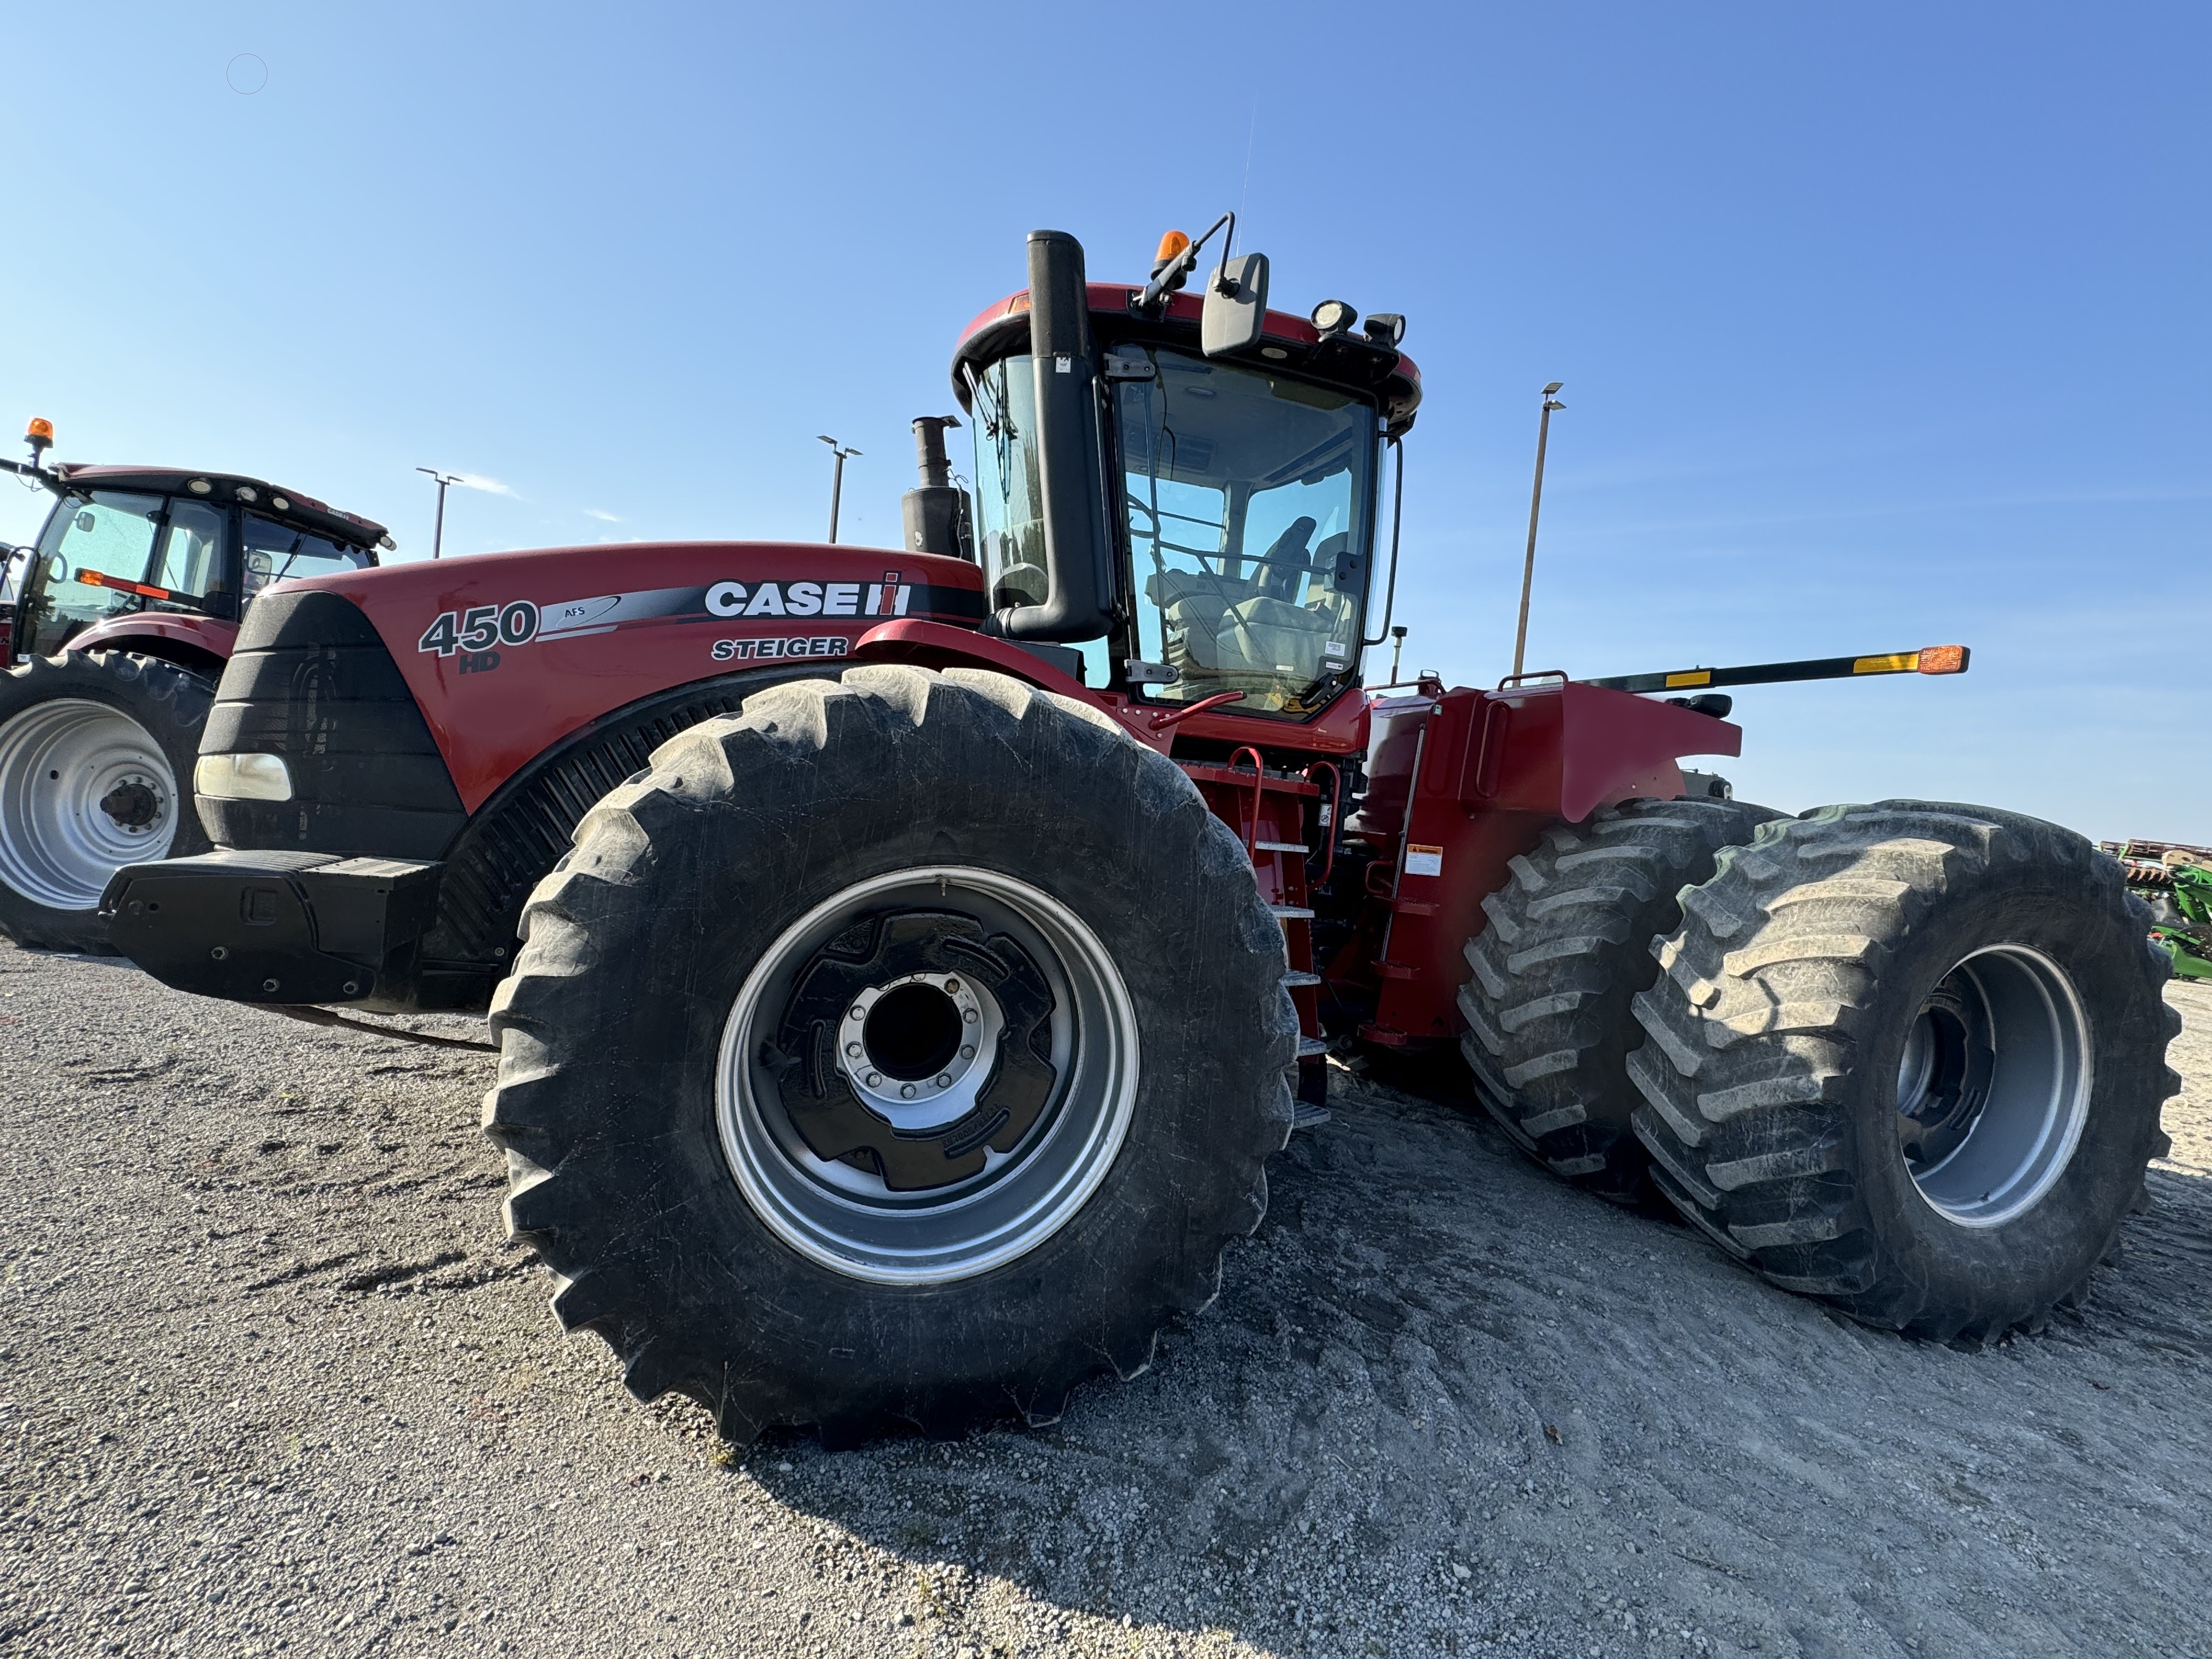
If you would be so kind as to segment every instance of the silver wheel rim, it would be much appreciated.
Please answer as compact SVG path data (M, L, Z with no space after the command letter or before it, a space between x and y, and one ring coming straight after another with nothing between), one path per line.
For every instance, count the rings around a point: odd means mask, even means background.
M927 866L884 874L852 885L814 907L779 936L750 969L726 1018L716 1073L717 1125L726 1161L747 1204L780 1240L810 1260L849 1277L884 1284L933 1284L981 1274L1038 1248L1081 1209L1109 1170L1128 1133L1139 1066L1134 1007L1109 954L1082 920L1057 899L1015 878L972 866ZM1003 1154L986 1150L982 1172L957 1183L919 1192L893 1192L879 1175L812 1153L791 1120L763 1054L795 983L826 944L870 916L922 910L969 916L1018 942L1051 988L1050 1047L1056 1084L1022 1141ZM910 1130L933 1103L939 1122L990 1085L993 1054L985 1038L969 1061L951 1060L916 1081L917 1097L900 1098L898 1079L878 1075L859 1036L869 1009L863 1006L836 1026L837 1054L859 1045L864 1053L837 1066L859 1101L890 1127ZM973 1028L994 1036L1001 1013L988 988L968 984L950 997L957 1018L973 1009ZM921 976L905 973L870 988L879 998Z
M2024 945L2000 945L1970 954L1944 975L1917 1014L1899 1061L1896 1127L1905 1164L1923 1200L1947 1220L1967 1228L2006 1224L2034 1206L2063 1173L2075 1152L2087 1115L2093 1082L2087 1021L2070 979L2053 959Z
M33 902L59 910L82 911L95 908L108 881L120 866L167 854L178 823L178 792L173 774L159 745L139 723L107 704L81 699L58 699L37 704L0 727L0 881Z

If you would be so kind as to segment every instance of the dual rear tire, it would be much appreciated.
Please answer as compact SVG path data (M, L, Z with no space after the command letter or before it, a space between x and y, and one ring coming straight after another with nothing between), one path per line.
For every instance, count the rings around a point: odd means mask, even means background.
M1824 1297L1857 1320L1941 1340L1985 1340L2076 1301L2142 1191L2147 1162L2166 1150L2158 1114L2178 1083L2162 1057L2179 1020L2161 1000L2166 966L2116 866L2070 830L1988 808L1893 801L1778 819L1754 810L1733 827L1692 811L1719 803L1632 802L1581 827L1555 829L1487 905L1492 927L1470 944L1467 1053L1485 1101L1522 1143L1557 1171L1618 1200L1655 1190L1715 1243L1780 1286ZM1597 872L1648 866L1686 878L1662 904L1643 884ZM1717 837L1701 874L1689 825L1698 821Z

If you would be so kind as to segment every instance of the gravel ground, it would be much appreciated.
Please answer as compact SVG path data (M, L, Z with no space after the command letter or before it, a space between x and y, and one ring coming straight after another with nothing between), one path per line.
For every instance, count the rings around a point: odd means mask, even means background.
M1868 1333L1749 1279L1680 1231L1562 1189L1450 1106L1341 1078L1337 1118L1279 1159L1266 1226L1230 1258L1222 1297L1134 1383L1087 1388L1056 1428L830 1454L794 1436L729 1460L692 1407L637 1407L596 1340L558 1335L540 1273L500 1237L500 1164L476 1127L489 1059L318 1030L169 993L125 966L0 950L0 1174L9 1221L0 1245L0 1653L703 1655L1876 1655L2212 1654L2206 1598L2212 1493L2212 988L2175 986L2190 1091L2166 1110L2176 1147L2084 1314L1977 1355Z

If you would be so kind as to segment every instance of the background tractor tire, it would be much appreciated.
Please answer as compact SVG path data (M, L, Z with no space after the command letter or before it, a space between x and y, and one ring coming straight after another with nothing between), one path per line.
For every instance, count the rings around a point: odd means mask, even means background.
M2163 1056L2180 1019L2161 1000L2166 959L2144 939L2145 909L2126 893L2118 866L2069 830L2017 814L1957 805L1893 801L1831 807L1765 826L1750 846L1723 853L1714 878L1686 896L1682 927L1657 948L1663 975L1635 1004L1650 1040L1630 1060L1644 1103L1634 1118L1668 1198L1716 1243L1780 1286L1823 1297L1861 1322L1941 1340L1984 1341L2076 1304L2143 1190L2147 1162L2167 1151L2160 1108L2179 1085Z
M1266 1208L1265 1158L1287 1140L1297 1029L1280 929L1258 894L1243 848L1179 769L1087 709L987 672L871 665L766 690L660 747L649 768L598 803L526 908L525 947L490 1015L503 1047L484 1124L510 1159L509 1229L556 1273L556 1315L608 1340L639 1398L688 1394L740 1443L773 1425L815 1425L836 1444L908 1424L942 1436L998 1416L1051 1421L1077 1381L1109 1365L1126 1378L1148 1366L1161 1322L1212 1301L1224 1244L1255 1228Z
M29 660L0 676L0 932L28 948L112 954L97 904L110 876L125 864L205 852L210 847L194 811L191 781L200 735L215 691L211 681L164 661L135 653L75 652Z
M1468 1027L1460 1043L1484 1104L1519 1145L1559 1175L1615 1201L1634 1203L1652 1200L1648 1154L1632 1130L1632 1115L1642 1098L1626 1073L1627 1054L1642 1038L1630 1012L1632 999L1658 976L1650 945L1680 924L1680 891L1710 878L1720 848L1747 842L1773 811L1730 799L1632 800L1596 814L1587 823L1550 828L1533 851L1511 860L1509 883L1483 900L1489 926L1464 949L1474 974L1459 994L1458 1007Z

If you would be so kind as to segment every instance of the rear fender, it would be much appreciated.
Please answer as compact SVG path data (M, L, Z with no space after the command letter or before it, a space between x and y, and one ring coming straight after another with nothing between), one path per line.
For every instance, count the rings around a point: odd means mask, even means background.
M1556 680L1490 692L1460 688L1437 696L1390 699L1376 706L1368 764L1370 788L1350 828L1376 849L1367 898L1376 913L1376 1013L1364 1035L1384 1044L1445 1042L1461 1028L1453 997L1469 973L1462 947L1487 924L1481 900L1505 883L1511 858L1533 845L1547 824L1583 821L1601 808L1636 795L1670 799L1683 793L1678 759L1690 755L1739 755L1741 728L1689 709L1585 684Z
M116 651L142 654L168 660L191 671L216 677L233 653L239 626L220 618L152 612L128 613L93 625L69 638L64 649L79 652Z
M1455 690L1444 696L1423 755L1421 794L1450 797L1470 812L1488 810L1527 811L1580 823L1598 808L1635 795L1671 796L1681 792L1678 760L1689 756L1741 754L1741 728L1680 707L1574 682L1553 681L1492 692Z

